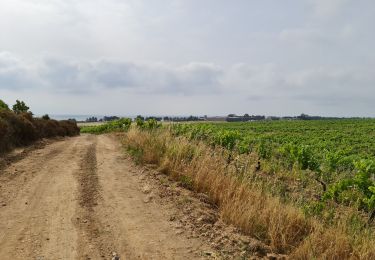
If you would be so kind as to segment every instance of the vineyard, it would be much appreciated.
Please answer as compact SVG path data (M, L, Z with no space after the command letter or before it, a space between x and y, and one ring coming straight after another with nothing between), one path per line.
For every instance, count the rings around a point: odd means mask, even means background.
M363 211L370 213L370 221L374 219L375 199L375 120L357 119L346 120L286 121L265 121L242 123L217 123L177 124L171 126L171 130L174 135L181 135L193 140L203 141L214 147L220 146L230 151L228 155L228 164L235 160L236 155L252 154L257 156L258 160L257 170L261 170L271 173L283 172L298 179L308 176L312 181L320 184L322 192L318 194L321 198L319 204L314 208L314 213L320 213L325 205L321 203L332 200L338 204L354 206Z

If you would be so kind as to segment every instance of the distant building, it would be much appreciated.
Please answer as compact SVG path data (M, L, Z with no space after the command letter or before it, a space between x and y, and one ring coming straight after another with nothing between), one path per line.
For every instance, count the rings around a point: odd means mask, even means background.
M234 114L229 114L226 119L227 122L240 122L257 121L264 120L267 118L263 115L252 115L246 114L243 116L238 116Z
M213 117L205 117L204 121L205 120L206 121L221 122L225 122L227 118L228 117L220 116L217 116Z

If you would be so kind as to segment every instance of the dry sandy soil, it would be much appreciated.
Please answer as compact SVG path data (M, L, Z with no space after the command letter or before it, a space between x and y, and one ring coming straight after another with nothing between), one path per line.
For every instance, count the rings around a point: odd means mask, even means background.
M204 194L195 194L152 168L136 166L125 154L116 136L104 135L99 136L82 135L77 137L51 141L23 150L18 150L0 159L0 259L195 259L237 259L260 258L276 259L283 257L271 254L269 248L255 240L240 234L236 229L221 222L215 206L211 204Z

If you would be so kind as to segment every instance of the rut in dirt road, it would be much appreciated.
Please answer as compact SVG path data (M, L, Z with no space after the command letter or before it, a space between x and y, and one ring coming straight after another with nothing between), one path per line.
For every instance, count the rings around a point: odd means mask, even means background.
M110 258L116 251L112 242L112 238L110 232L101 232L105 229L96 215L95 209L98 205L98 200L101 200L99 189L99 179L97 173L96 144L95 138L91 138L94 143L89 145L86 153L81 163L81 168L77 175L79 186L79 207L77 210L78 215L77 222L80 232L80 236L78 248L79 248L79 258L86 259L94 257L95 258Z
M199 238L188 237L176 229L176 224L170 221L169 209L153 200L153 192L147 194L143 193L144 181L125 157L118 139L105 135L101 136L84 135L57 141L27 152L27 155L2 168L0 174L0 259L112 259L114 255L123 259L201 259L203 251L211 249Z

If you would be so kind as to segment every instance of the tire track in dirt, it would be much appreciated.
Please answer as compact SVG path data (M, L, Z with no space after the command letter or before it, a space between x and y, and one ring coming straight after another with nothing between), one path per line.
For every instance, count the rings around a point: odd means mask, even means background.
M90 136L90 143L84 156L81 163L80 170L77 177L79 185L79 191L78 195L79 205L77 212L76 224L79 230L78 250L79 254L79 259L97 259L101 258L106 259L110 259L116 251L111 234L102 223L96 214L96 210L101 199L99 180L97 173L97 165L96 150L97 144L95 138L97 137Z

